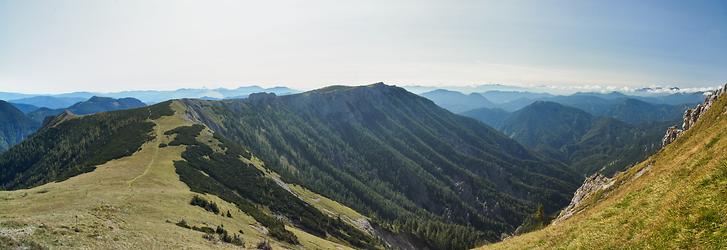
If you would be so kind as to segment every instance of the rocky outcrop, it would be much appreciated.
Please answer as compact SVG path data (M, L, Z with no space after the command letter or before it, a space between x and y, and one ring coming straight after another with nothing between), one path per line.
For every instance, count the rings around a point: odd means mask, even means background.
M582 185L582 186L577 189L569 205L561 211L557 218L553 222L553 224L557 224L559 222L571 217L577 213L582 210L581 202L585 200L593 195L599 191L607 189L613 185L613 180L599 173L596 173L587 178Z
M675 140L682 132L681 128L680 130L676 125L668 128L664 137L662 140L662 147L663 147L669 144Z
M706 97L704 103L698 104L695 108L686 110L684 114L682 128L680 129L675 126L668 128L664 137L662 140L662 147L666 146L675 140L679 135L693 127L699 119L712 105L719 97L727 92L727 83L722 88L718 88Z

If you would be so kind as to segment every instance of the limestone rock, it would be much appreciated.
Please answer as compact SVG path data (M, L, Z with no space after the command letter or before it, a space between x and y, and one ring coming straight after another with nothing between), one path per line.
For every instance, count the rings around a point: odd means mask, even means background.
M663 147L669 144L675 140L681 134L682 130L677 128L677 126L673 126L669 128L668 128L664 137L662 140L662 147ZM685 123L687 127L689 126L686 119L685 118Z
M666 146L672 142L683 132L688 130L694 126L702 115L706 112L719 97L727 92L727 82L722 88L718 88L708 95L706 97L704 103L698 104L695 108L686 110L684 114L683 120L682 129L679 129L675 126L668 128L662 141L662 147Z
M598 191L607 189L613 185L613 180L605 176L600 173L595 173L587 178L583 183L577 190L574 195L570 203L567 207L563 209L559 215L553 222L553 225L568 218L578 213L582 209L581 205L581 201L586 199Z

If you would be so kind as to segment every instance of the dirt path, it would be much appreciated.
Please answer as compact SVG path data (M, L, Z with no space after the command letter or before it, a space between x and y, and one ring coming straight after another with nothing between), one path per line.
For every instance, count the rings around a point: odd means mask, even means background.
M133 183L140 178L146 175L154 164L159 152L158 141L159 143L160 137L161 136L160 131L159 132L160 126L159 125L155 125L155 139L151 142L150 142L148 146L154 147L154 152L148 164L147 164L143 173L135 177L127 182L128 187L131 188Z

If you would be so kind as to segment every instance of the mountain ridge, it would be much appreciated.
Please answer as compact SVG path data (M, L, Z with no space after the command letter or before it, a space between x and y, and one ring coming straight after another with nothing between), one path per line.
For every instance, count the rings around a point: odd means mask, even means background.
M95 166L134 159L140 150L150 155L149 142L159 143L159 150L184 148L173 165L181 179L193 192L207 193L237 207L264 227L279 244L303 244L309 237L301 237L301 231L320 239L329 237L348 246L368 248L383 244L378 240L367 240L365 227L346 219L341 222L292 198L276 199L300 188L340 204L331 207L350 207L369 218L377 238L401 248L464 249L486 241L496 241L504 234L511 232L541 203L550 215L568 202L578 180L565 166L543 159L496 131L472 119L454 115L428 100L393 86L375 84L361 87L331 87L294 95L278 96L268 93L255 94L246 99L214 101L191 99L177 100L146 107L66 118L47 123L35 136L0 156L0 166L4 168L2 179L5 189L25 188L52 183L64 183L77 177L93 175L100 169ZM159 121L166 117L184 118L190 124L166 131L158 131ZM281 216L282 220L272 219L270 212ZM305 204L316 204L316 199L304 200ZM176 107L173 114L166 111L169 106ZM261 190L279 193L271 197ZM87 142L82 144L63 143L72 141Z
M496 105L480 94L476 93L464 94L459 92L441 89L431 91L420 94L422 96L433 101L438 105L454 113L460 113L479 108L494 108Z
M393 147L403 147L402 141L392 141L382 144L388 138L404 138L415 135L410 132L399 131L402 125L409 123L412 116L430 119L437 117L445 117L477 127L477 131L507 141L496 131L468 118L456 116L436 106L430 101L395 87L391 87L380 84L359 87L347 87L337 86L302 93L297 95L279 96L268 94L255 94L244 100L212 101L186 99L182 100L197 113L189 114L227 138L252 147L252 151L261 157L270 167L292 183L298 183L311 177L294 173L309 172L318 179L327 179L326 183L338 185L356 180L377 179L385 181L397 175L393 173L385 176L373 177L360 176L341 183L335 176L347 176L356 172L346 173L327 172L333 169L348 169L352 167L334 166L338 164L353 164L372 168L370 161L364 162L357 160L348 163L339 159L357 159L352 155L361 155L375 159L373 155L367 156L365 151L354 149L364 145L376 145L387 149L378 154L390 154L411 157L420 161L427 159L413 151L395 151ZM312 190L340 200L345 196L332 192L324 186L309 186ZM296 155L315 155L330 154L330 148L335 148L339 152L350 152L343 154L333 154L333 158L322 157L306 159L300 158ZM537 159L519 145L508 142L520 155L522 159ZM328 141L334 143L324 147L312 146L303 142L310 140L319 142ZM372 211L369 207L358 205L353 201L342 202L352 206L360 211ZM285 134L298 134L297 138L309 138L299 142L289 141L285 139ZM254 128L264 124L264 133L253 130L240 130L240 128ZM426 200L416 199L405 203L434 204ZM337 192L348 190L359 190L351 186L339 186ZM436 119L425 122L429 125L437 124L448 126ZM449 136L428 136L432 138L457 138L456 133ZM386 136L371 131L386 131L392 129L399 132L387 132ZM442 154L434 153L432 160L441 161ZM297 145L295 150L274 145ZM502 164L502 159L509 161L514 158L502 156L497 164ZM352 135L363 136L359 138L360 142L352 141ZM412 141L410 145L421 145L428 148L422 142ZM402 170L409 168L405 162L401 162ZM415 188L409 191L405 188L397 192L414 192ZM314 166L328 166L324 169L311 168ZM475 150L464 144L462 149ZM349 143L342 141L343 135L348 138ZM426 107L427 112L422 112L418 107ZM396 115L385 110L397 110ZM415 124L410 124L405 127L416 128ZM316 139L325 134L327 139ZM547 204L549 211L555 206ZM309 165L311 161L316 161L316 165ZM503 187L513 184L497 184ZM444 167L452 164L442 162ZM228 119L232 117L239 117L242 119ZM284 126L286 130L281 130L279 126ZM255 149L259 145L269 145ZM423 165L428 166L433 163L429 162ZM445 145L453 142L441 142ZM463 171L453 169L447 171ZM427 148L424 152L433 150ZM380 211L373 207L373 211ZM462 129L451 129L457 131Z

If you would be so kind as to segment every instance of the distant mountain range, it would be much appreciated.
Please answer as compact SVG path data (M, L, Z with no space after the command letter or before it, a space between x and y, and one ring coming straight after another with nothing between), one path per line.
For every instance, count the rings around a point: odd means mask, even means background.
M77 115L83 115L109 111L137 108L146 106L147 105L135 98L121 98L117 99L106 97L101 97L93 96L87 100L73 104L70 107L57 109L40 108L28 113L27 116L37 122L42 122L46 117L53 116L63 113L65 110Z
M31 105L39 108L43 107L51 109L59 109L68 107L78 102L84 101L89 98L79 97L68 97L46 96L35 96L19 99L9 100L9 102L19 104Z
M420 95L428 98L455 113L461 113L473 109L485 107L490 108L499 108L511 112L522 108L536 101L549 101L577 107L595 115L600 115L607 106L623 104L624 100L635 100L656 105L668 105L677 106L692 105L704 101L704 92L684 93L678 93L655 96L647 96L627 95L619 92L601 93L592 93L586 92L569 95L556 95L545 93L540 93L521 91L510 91L496 90L479 93L475 93L465 94L461 92L441 89L426 92L420 93Z
M490 91L510 91L525 92L529 92L529 89L527 88L517 86L498 84L479 84L481 85L461 86L442 86L436 87L430 86L414 85L400 86L410 92L417 94L421 94L427 92L429 92L440 89L465 93L482 93Z
M245 86L232 89L223 88L209 89L197 89L189 88L165 91L163 90L155 90L127 91L106 93L94 92L77 92L48 95L36 95L5 92L0 92L0 99L13 103L26 104L53 109L65 108L80 101L83 101L94 96L99 96L115 98L121 98L130 97L138 99L145 103L150 104L156 103L172 99L193 98L208 99L225 99L244 98L253 93L264 92L274 93L278 95L285 95L299 92L299 91L284 87L279 87L265 88L257 86Z
M137 108L147 106L139 100L132 98L124 98L116 99L105 97L98 97L94 96L87 100L76 103L67 108L51 109L43 107L39 108L32 105L25 104L9 103L4 101L0 101L0 152L7 150L10 147L19 143L40 128L44 121L50 117L54 117L67 111L75 115L83 115L109 111ZM27 112L21 111L20 107Z
M662 100L647 99L655 102L648 102L643 99L636 99L629 97L622 97L606 99L591 95L582 95L562 96L545 99L544 100L558 103L583 110L593 115L598 116L609 117L633 124L656 121L673 121L681 118L685 110L690 106L702 101L704 96L695 94L692 99L686 100L700 100L693 103L683 103L678 101L668 104L663 104Z
M600 170L606 175L611 175L643 159L660 148L661 139L666 128L679 122L678 119L666 122L656 122L634 125L623 122L613 118L594 116L584 111L552 102L538 101L510 115L501 125L501 131L512 138L536 151L557 159L567 164L576 171L586 176Z
M464 94L460 92L439 89L419 94L433 101L440 106L452 112L475 118L493 127L498 128L510 112L516 111L538 101L544 101L553 102L580 109L594 116L603 117L608 117L632 124L673 121L681 118L682 114L689 106L704 101L704 94L700 92L692 93L678 93L660 96L636 96L626 95L618 92L604 93L578 93L566 96L543 93L536 93L520 91L491 91L483 93Z
M454 113L459 113L480 108L491 108L495 107L495 104L491 102L479 93L464 94L460 92L440 89L420 94L422 96L433 101L436 104Z

